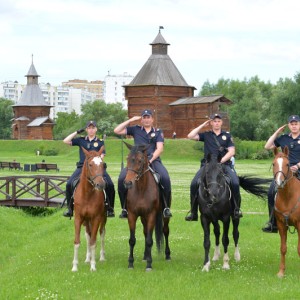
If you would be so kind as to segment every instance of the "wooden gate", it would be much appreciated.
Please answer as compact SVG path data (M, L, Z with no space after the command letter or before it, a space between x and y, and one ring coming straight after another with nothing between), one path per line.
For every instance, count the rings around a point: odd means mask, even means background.
M0 205L4 206L23 207L30 207L34 206L45 207L56 207L62 204L65 198L65 186L69 176L56 176L36 175L31 176L16 176L0 177Z

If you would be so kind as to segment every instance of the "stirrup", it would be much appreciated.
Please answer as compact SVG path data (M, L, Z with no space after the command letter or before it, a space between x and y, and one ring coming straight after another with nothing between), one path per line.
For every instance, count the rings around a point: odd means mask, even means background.
M126 209L122 209L122 211L120 215L119 214L119 218L127 218L128 217L128 213Z

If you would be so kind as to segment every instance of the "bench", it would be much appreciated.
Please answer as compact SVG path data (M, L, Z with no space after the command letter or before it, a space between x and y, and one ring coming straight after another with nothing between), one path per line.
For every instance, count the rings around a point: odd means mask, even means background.
M22 168L20 163L16 162L9 162L9 169L13 170L12 169L18 170L16 169L20 170L23 170L23 168Z
M2 169L6 168L10 168L10 163L8 162L0 162L0 168Z
M36 169L37 171L42 170L44 170L48 172L50 170L54 170L59 171L59 167L58 169L57 164L47 163L36 163L35 166L36 164Z

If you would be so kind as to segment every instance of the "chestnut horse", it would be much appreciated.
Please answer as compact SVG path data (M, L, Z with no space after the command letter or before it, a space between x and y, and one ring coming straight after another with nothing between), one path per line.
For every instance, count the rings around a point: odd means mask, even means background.
M156 245L159 252L163 243L163 234L165 238L165 256L166 260L171 260L168 238L169 234L169 219L163 217L162 210L162 201L160 201L160 191L157 183L152 173L149 168L149 163L147 155L147 145L132 146L124 141L130 152L127 158L127 171L124 183L127 190L127 200L128 221L130 232L130 237L129 242L130 248L130 252L128 260L129 263L128 268L133 268L134 258L133 253L136 240L135 234L136 226L136 222L139 216L143 225L143 231L145 239L145 244L144 257L143 259L147 261L146 270L148 271L152 270L152 258L151 251L153 243L153 238L152 238L154 227L155 229Z
M222 164L220 163L221 155L217 157L208 154L200 180L198 201L199 203L199 209L201 214L200 218L202 227L204 232L204 240L203 244L205 251L203 267L202 271L209 271L210 267L210 261L209 254L211 242L210 241L210 224L212 223L214 228L215 242L215 249L213 259L214 262L220 258L220 228L219 221L223 222L223 229L222 242L224 251L223 262L223 269L227 270L230 269L228 252L230 219L232 219L233 227L233 236L235 248L234 258L237 262L240 261L240 254L238 245L239 237L239 232L238 228L240 219L234 217L234 203L232 197L232 193L229 184L229 180L223 171ZM267 197L267 183L271 183L269 179L265 179L248 176L238 176L241 187L248 192L262 198Z
M104 240L105 234L105 226L107 218L105 208L105 194L104 196L105 182L103 176L105 169L105 164L100 156L104 150L104 145L98 152L94 151L88 151L82 148L86 157L83 165L79 183L74 193L74 206L75 216L74 220L75 226L74 255L72 271L76 272L78 269L78 252L80 244L80 231L82 223L85 227L85 234L87 242L87 250L85 262L90 263L90 271L96 271L96 261L95 256L97 233L99 229L101 243L100 258L100 262L105 260Z
M277 148L274 148L273 172L275 183L277 187L277 193L275 199L274 211L280 236L281 244L280 250L281 254L279 269L277 276L281 278L284 276L285 268L285 257L287 250L287 231L290 230L289 226L294 226L298 233L298 254L300 257L300 181L291 170L288 157L289 153L288 147L285 147L283 152L279 152Z

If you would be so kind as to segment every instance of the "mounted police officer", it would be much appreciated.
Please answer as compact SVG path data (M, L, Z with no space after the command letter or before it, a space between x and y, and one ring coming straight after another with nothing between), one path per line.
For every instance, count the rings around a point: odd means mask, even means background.
M162 204L164 208L163 213L165 217L171 217L172 215L170 211L171 195L171 184L169 175L160 158L161 153L163 152L164 142L164 137L161 130L153 127L154 120L152 110L147 109L142 112L141 116L135 116L128 120L118 125L114 130L115 133L121 135L128 135L134 137L134 144L137 145L145 144L149 146L147 150L150 167L159 174L161 185L163 189L164 200ZM122 208L120 218L127 218L126 201L126 189L124 185L124 180L126 176L126 168L124 168L119 175L118 184L118 191ZM134 126L129 126L130 123L141 119L141 126L138 125Z
M285 146L288 146L289 152L290 169L294 173L298 173L298 178L300 178L300 117L297 115L292 115L288 117L288 127L291 133L279 135L283 132L287 125L286 124L277 129L273 134L268 140L265 145L265 149L270 150L274 149L275 147L279 147L283 150ZM275 217L273 212L275 199L276 187L274 179L270 186L268 194L269 221L266 224L262 229L263 232L272 233L276 233L278 230Z
M87 122L86 127L72 133L63 140L63 142L69 145L79 147L79 156L80 160L77 164L77 168L68 180L66 186L66 198L68 207L68 211L63 214L66 217L73 217L73 198L72 198L74 190L73 186L75 181L80 177L82 169L83 164L85 159L85 155L81 148L82 147L89 151L99 151L104 144L104 141L96 137L97 127L96 122L91 120ZM113 182L108 174L105 169L104 177L106 184L105 192L106 196L107 214L108 217L114 217L114 209L115 191ZM88 136L75 138L76 135L86 131L87 135ZM105 154L105 149L101 156L103 158Z
M232 203L234 207L234 217L239 218L243 216L240 210L241 197L240 194L239 179L232 165L231 159L235 154L235 147L230 133L222 130L222 125L223 123L221 115L216 113L210 116L210 119L206 121L193 130L188 134L188 138L199 141L204 142L204 158L201 162L201 166L191 183L190 188L190 196L191 210L190 214L185 217L186 221L198 221L198 199L197 201L199 182L200 178L206 158L209 153L215 156L221 154L222 158L220 162L222 164L224 172L230 179L230 183L232 192ZM201 129L202 129L210 125L213 129L211 130L199 133Z

